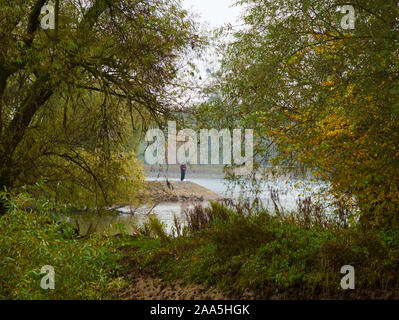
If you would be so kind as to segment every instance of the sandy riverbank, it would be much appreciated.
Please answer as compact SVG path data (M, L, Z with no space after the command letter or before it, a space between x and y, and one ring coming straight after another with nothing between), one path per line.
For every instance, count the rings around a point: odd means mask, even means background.
M186 181L168 181L146 181L144 190L142 196L152 202L192 202L215 201L222 201L226 198L206 188L192 182Z

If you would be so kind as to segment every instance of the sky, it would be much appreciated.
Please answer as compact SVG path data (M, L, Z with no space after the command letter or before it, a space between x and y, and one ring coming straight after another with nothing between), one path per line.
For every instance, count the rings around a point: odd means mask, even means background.
M190 13L195 14L194 19L206 27L207 30L214 29L230 24L234 26L240 25L239 17L243 8L234 4L236 0L182 0L183 8L189 11ZM217 53L214 48L209 47L200 59L195 58L191 61L197 66L198 73L197 71L195 75L195 83L199 88L206 86L210 79L209 76L208 71L214 72L219 68L218 57ZM199 94L195 90L189 94L193 100L201 99Z
M235 1L233 0L182 0L184 8L192 12L198 13L200 16L200 21L208 23L210 27L215 28L220 27L225 24L229 23L236 26L240 11L240 6L232 6Z

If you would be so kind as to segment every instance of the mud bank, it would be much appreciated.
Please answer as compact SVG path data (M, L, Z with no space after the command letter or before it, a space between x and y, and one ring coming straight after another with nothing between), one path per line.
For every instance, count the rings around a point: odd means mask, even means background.
M224 201L226 198L219 194L197 184L187 181L170 181L166 180L164 181L146 181L144 190L142 194L143 199L148 199L151 203L168 202L193 202L216 201Z

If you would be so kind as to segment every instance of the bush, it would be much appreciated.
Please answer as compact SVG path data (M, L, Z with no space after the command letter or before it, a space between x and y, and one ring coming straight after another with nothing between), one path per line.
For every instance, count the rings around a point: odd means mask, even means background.
M201 221L201 223L188 223L193 229L166 242L144 237L135 242L142 266L154 268L167 280L180 279L190 282L212 285L231 293L232 297L239 298L249 290L257 298L266 299L278 294L280 298L342 298L355 295L371 298L374 291L386 296L398 292L399 282L396 276L399 271L399 259L398 232L380 233L355 228L341 228L327 224L325 228L298 224L291 217L273 216L264 211L248 214L235 211L230 208L222 208L220 204L213 204L210 208L201 210L197 208L187 214L191 221ZM342 275L340 271L343 265L353 265L356 273L356 285L358 289L355 293L342 290L340 286Z
M107 239L97 236L93 236L84 239L78 238L70 225L55 220L54 215L59 212L47 202L41 202L34 211L22 209L27 200L27 196L11 197L9 212L0 218L0 299L98 299L109 298L111 286L117 284L119 280L113 280L118 269L117 260L117 251L112 239ZM44 265L49 265L55 268L55 290L43 290L40 285L43 274L39 274Z

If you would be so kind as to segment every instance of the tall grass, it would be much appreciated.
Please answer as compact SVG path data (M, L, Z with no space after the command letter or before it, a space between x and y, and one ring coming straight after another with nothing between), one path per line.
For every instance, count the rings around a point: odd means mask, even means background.
M182 279L188 282L192 282L213 285L230 293L232 297L239 298L246 292L250 291L257 298L264 299L276 297L281 298L337 298L354 297L358 298L393 297L399 298L399 249L399 230L393 230L388 233L380 233L358 229L356 225L343 227L338 221L324 219L317 207L313 207L308 200L302 204L302 211L285 215L273 215L264 210L255 211L248 203L212 203L209 208L196 207L186 213L188 221L185 232L167 242L149 238L134 240L140 255L146 257L143 266L154 268L166 279ZM341 290L340 283L342 276L340 270L343 265L352 265L356 272L356 290L353 292Z

